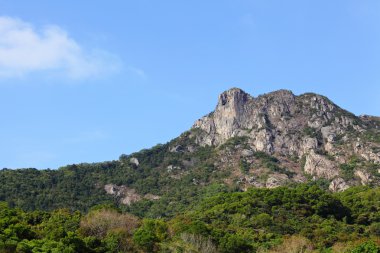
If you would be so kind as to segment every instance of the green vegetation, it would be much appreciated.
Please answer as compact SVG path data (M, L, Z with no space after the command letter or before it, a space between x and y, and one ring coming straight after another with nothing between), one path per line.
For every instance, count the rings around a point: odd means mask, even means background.
M321 131L311 127L305 127L303 130L303 135L306 136L313 138L315 138L319 141L317 142L322 142L323 140L323 139Z
M362 134L362 138L367 141L378 143L380 143L380 131L372 130L374 129L370 129L366 131Z
M317 137L317 134L316 129L309 127L305 127L303 130L304 135L311 137L315 137L313 138Z
M358 157L354 156L352 156L347 163L341 164L340 163L340 168L343 174L343 176L345 179L349 179L354 177L354 171L358 166L360 164L360 160Z
M242 173L244 174L248 174L250 167L248 162L242 159L239 162L239 167Z
M285 252L361 252L380 252L380 188L355 187L338 194L332 194L323 190L314 184L301 184L291 187L282 187L274 189L250 189L246 192L229 192L221 185L214 185L206 192L202 193L203 200L170 218L162 219L139 218L108 205L96 206L86 213L64 209L59 209L48 212L42 211L32 211L28 212L9 207L6 203L0 203L0 252L157 252Z
M198 146L191 152L168 152L169 148L178 145L192 145L192 139L184 135L167 144L160 145L129 155L121 155L119 160L101 163L68 165L57 170L48 170L26 169L12 170L6 169L0 170L0 200L8 203L10 207L17 207L27 211L40 210L50 211L61 208L66 208L87 212L92 206L100 204L119 204L119 198L105 194L104 185L108 184L125 185L136 190L136 192L142 195L149 193L157 195L161 197L158 201L144 200L128 208L119 206L141 217L168 217L179 211L183 211L191 203L198 201L202 192L208 190L198 185L208 185L221 182L228 175L228 171L219 171L214 168L213 160L215 156L215 149L209 146L203 147ZM139 167L129 161L133 157L139 160ZM180 168L170 173L167 169L171 165Z
M355 156L351 156L347 163L341 164L340 163L340 168L342 172L342 175L344 179L349 180L353 178L355 170L358 169L364 170L369 172L375 177L379 177L378 169L380 169L380 165L373 162L367 161L360 157L353 155Z
M240 145L244 147L244 148L248 147L247 145L248 137L246 136L236 136L229 139L223 144L219 147L219 149L232 148L233 148L238 145Z
M291 177L295 174L294 173L284 168L279 165L279 160L276 158L267 154L267 153L260 151L258 151L253 154L253 155L256 159L260 160L261 165L266 168L273 172L276 172L285 174Z

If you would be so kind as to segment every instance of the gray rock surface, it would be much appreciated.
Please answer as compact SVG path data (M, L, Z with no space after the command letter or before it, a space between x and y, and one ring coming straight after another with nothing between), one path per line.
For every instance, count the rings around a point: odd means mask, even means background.
M367 185L372 181L371 174L363 170L359 170L361 169L357 170L356 170L354 174L355 174L355 176L359 177L362 185Z
M304 168L305 173L315 176L318 178L324 178L331 179L339 175L339 171L335 163L334 162L329 160L324 156L317 154L313 151L311 151L306 157L306 162Z
M106 193L114 196L119 199L120 204L128 205L128 206L135 202L137 202L143 199L153 200L157 200L160 199L160 196L154 195L149 193L143 196L139 195L136 190L132 188L130 188L124 185L118 186L114 184L107 184L103 186Z
M367 116L358 117L342 109L325 97L317 94L308 93L297 96L287 90L281 90L254 97L237 88L233 88L222 93L219 97L217 105L214 111L195 122L192 128L192 135L197 145L204 146L208 145L218 147L234 137L245 137L248 146L242 149L236 150L235 156L248 158L252 156L249 162L254 162L254 152L261 151L277 157L291 157L305 161L300 171L292 163L294 175L286 180L295 181L304 181L303 173L310 175L314 178L322 178L330 180L334 191L343 189L351 185L339 177L343 173L340 168L340 164L345 163L353 156L357 156L370 163L380 164L380 144L378 140L369 138L367 132L374 136L380 136L380 122L378 118ZM359 180L363 184L368 184L371 180L371 175L367 175L364 171L357 171L352 181ZM279 181L283 182L285 179L268 177L267 187L272 187L277 185ZM220 164L227 164L231 167L235 166L229 155L220 157Z
M268 188L275 188L284 185L289 182L289 179L287 175L283 174L271 174L273 175L269 175L268 180L267 178L266 185L264 185Z
M133 157L131 158L130 159L130 163L135 164L137 166L139 166L139 160L137 158Z
M341 178L336 178L332 180L329 186L329 190L333 192L340 192L345 190L349 188L349 185Z

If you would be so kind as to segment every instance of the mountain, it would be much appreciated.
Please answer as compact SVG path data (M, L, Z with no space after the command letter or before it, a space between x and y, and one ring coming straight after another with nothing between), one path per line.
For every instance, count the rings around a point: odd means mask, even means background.
M15 170L4 169L0 171L0 200L8 202L11 207L20 207L27 210L43 209L48 210L64 207L69 207L74 210L88 210L93 204L118 203L121 208L141 217L171 217L204 198L220 192L237 191L244 191L251 187L270 188L304 182L312 182L333 192L343 191L350 187L359 185L376 186L380 185L380 119L373 116L357 116L341 108L325 97L317 94L308 93L297 96L287 90L281 90L254 97L237 88L233 88L220 94L215 110L195 122L192 128L170 142L163 144L128 155L121 155L119 160L100 163L70 165L54 170L19 169Z
M237 164L243 162L249 166L248 174L252 177L245 177L243 181L253 185L271 187L281 185L288 181L303 182L309 177L331 180L330 189L334 191L344 190L351 185L361 184L366 185L379 183L378 178L380 172L377 168L380 161L380 123L378 118L367 116L358 117L339 107L327 98L320 95L309 93L298 96L287 90L280 90L254 98L240 89L234 88L221 94L215 111L197 121L191 130L199 130L195 135L196 143L202 146L210 145L220 147L233 138L241 138L244 145L236 146L232 148L221 150L220 155L225 160L219 159L217 167L232 168L238 168ZM256 179L263 176L262 166L258 166L254 158L254 152L260 151L275 157L279 168L263 173L269 173L266 181Z

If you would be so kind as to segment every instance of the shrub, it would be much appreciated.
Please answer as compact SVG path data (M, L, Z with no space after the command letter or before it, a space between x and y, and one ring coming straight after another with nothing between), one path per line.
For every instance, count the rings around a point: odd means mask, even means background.
M380 251L380 247L376 245L373 241L367 241L357 246L349 252L352 253L379 253Z
M144 250L151 252L157 252L159 249L159 243L164 241L168 237L167 230L167 226L165 222L161 220L145 219L141 227L137 229L133 236L133 241Z
M118 230L119 231L123 231L127 234L131 235L134 230L138 227L139 223L138 219L132 215L126 214L122 214L113 209L99 209L91 212L82 218L80 225L80 231L82 235L89 236L94 236L101 239L106 237L106 235L112 231Z
M290 253L309 253L313 252L313 247L311 241L304 237L294 235L296 236L291 236L284 239L282 244L279 245L270 250L268 253L279 253L283 252Z

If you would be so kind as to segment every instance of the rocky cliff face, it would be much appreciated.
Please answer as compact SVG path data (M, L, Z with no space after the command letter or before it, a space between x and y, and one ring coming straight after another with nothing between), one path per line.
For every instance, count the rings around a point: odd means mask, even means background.
M380 135L378 118L367 116L358 117L342 109L325 97L320 95L309 93L298 96L287 90L281 90L262 95L254 98L237 87L224 92L220 95L215 111L196 121L192 129L196 143L201 146L211 146L220 147L232 138L244 138L246 142L245 149L254 152L263 152L276 157L283 162L298 159L300 166L298 170L293 166L293 172L300 175L310 176L315 179L322 178L332 181L330 189L337 190L345 190L349 184L356 184L356 180L364 184L369 184L375 174L380 171L371 171L371 164L380 164ZM241 150L237 149L233 156L240 158L244 156ZM274 180L280 174L278 173L274 176L270 177L272 181L282 181L286 182L283 175L281 180ZM349 162L354 158L358 159L355 163ZM345 172L344 167L350 168ZM345 174L345 179L341 178Z

